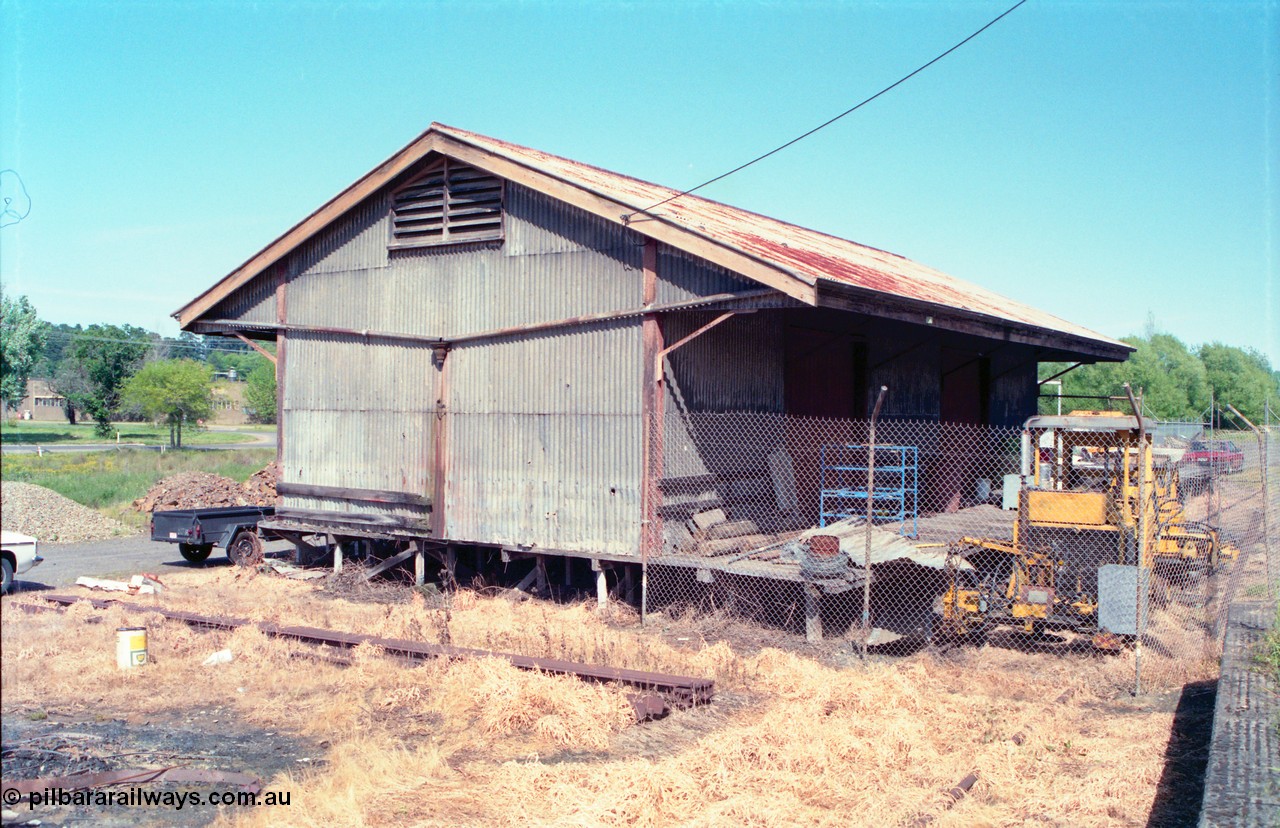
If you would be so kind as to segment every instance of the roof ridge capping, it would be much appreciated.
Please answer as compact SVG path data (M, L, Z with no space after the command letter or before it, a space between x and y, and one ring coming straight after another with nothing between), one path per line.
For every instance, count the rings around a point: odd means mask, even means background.
M173 315L184 328L236 289L261 274L435 150L542 191L622 225L624 213L642 213L646 219L628 224L632 230L712 261L809 304L818 304L819 284L899 298L913 305L931 306L1008 325L1038 329L1091 345L1096 357L1117 359L1134 350L1127 344L891 252L595 166L434 121L424 132L298 223ZM666 212L652 213L646 210L668 199Z

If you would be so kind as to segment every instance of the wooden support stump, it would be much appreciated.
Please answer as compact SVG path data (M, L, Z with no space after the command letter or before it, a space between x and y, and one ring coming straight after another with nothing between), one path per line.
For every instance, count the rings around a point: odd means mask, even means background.
M343 561L343 555L342 544L335 541L333 544L333 571L335 575L342 573Z
M623 593L625 601L629 604L636 604L636 587L634 575L634 569L632 565L623 565Z
M415 586L423 586L425 582L425 541L417 541L415 545L414 560Z
M608 603L608 594L606 573L604 569L600 568L596 574L596 588L598 604L599 608L603 609L607 607Z
M537 555L535 565L535 591L540 595L546 595L549 591L549 587L545 559L543 555Z
M823 639L823 630L821 616L821 592L817 586L812 584L804 584L805 626L806 641L810 643L820 643Z
M447 575L447 581L446 588L451 591L455 589L457 584L456 576L457 558L457 552L451 544L446 546L445 557L445 564Z

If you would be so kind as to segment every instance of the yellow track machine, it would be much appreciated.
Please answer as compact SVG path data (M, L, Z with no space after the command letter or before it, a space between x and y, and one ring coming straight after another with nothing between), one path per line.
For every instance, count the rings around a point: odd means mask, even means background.
M1112 411L1031 417L1023 430L1021 486L1012 540L1000 540L966 537L950 546L948 588L936 607L941 634L961 637L981 632L997 624L1019 626L1034 634L1050 628L1092 633L1097 646L1114 647L1137 632L1139 612L1150 601L1166 600L1172 591L1192 589L1237 553L1234 547L1223 542L1215 528L1189 520L1179 495L1176 463L1153 451L1149 420L1141 430L1135 417Z

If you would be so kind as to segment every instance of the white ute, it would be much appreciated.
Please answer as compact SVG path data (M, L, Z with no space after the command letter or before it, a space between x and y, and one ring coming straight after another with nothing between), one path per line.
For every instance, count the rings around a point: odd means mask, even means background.
M10 530L1 530L0 535L0 568L3 574L3 580L0 593L7 594L11 591L15 574L25 573L44 559L37 554L38 542L36 538Z

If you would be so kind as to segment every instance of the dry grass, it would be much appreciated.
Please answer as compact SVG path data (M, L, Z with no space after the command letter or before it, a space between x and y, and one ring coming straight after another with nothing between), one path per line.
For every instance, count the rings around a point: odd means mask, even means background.
M3 617L3 707L6 717L41 707L112 716L179 712L193 695L232 705L242 721L331 743L324 766L271 780L270 789L292 791L292 806L240 814L246 825L897 825L929 812L938 826L1011 825L1037 821L1073 826L1146 824L1161 772L1173 714L1118 700L1116 690L1132 683L1132 656L1054 658L989 647L940 657L924 654L841 669L777 647L736 648L714 637L725 621L668 622L669 630L642 630L630 613L458 594L445 614L418 597L392 605L319 598L315 585L216 568L177 576L158 602L183 609L432 641L447 633L453 644L712 677L732 705L677 712L663 722L636 726L622 689L517 670L498 659L402 666L366 646L356 650L350 668L298 658L303 646L267 638L254 628L212 634L117 607L100 613L80 604L63 614L26 615L7 605ZM154 664L124 672L114 666L114 629L145 622ZM941 793L975 769L981 777L971 794L949 811L942 807ZM230 665L201 667L204 657L226 646L237 656ZM1193 664L1168 673L1171 684L1199 674L1204 665ZM1068 704L1054 702L1066 689L1073 692Z

